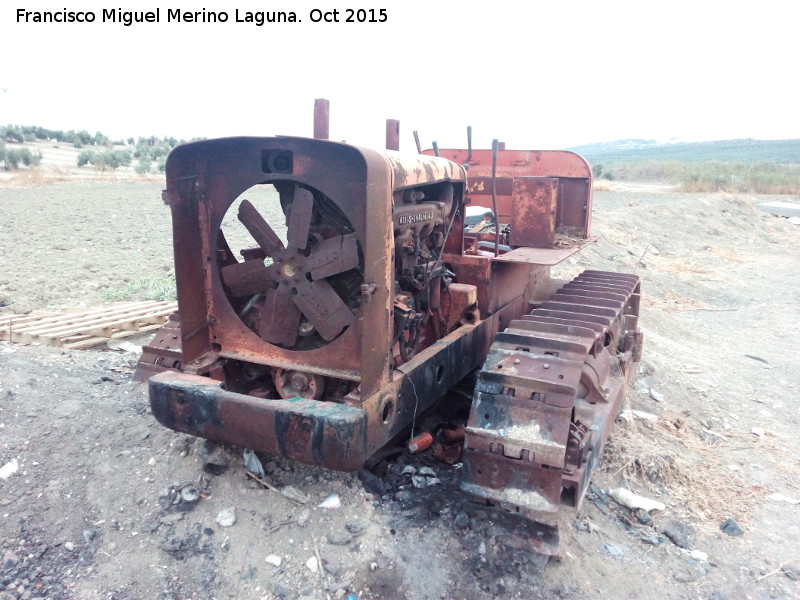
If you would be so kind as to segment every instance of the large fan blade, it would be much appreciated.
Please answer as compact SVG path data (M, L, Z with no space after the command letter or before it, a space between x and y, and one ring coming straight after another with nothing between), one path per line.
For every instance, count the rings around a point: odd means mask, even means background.
M298 186L295 189L291 206L288 225L287 238L289 243L301 250L306 248L312 218L313 208L313 194L308 190Z
M314 246L309 257L305 262L313 280L318 280L347 271L358 266L359 262L358 252L355 234L342 235L327 239Z
M282 242L269 225L248 200L243 200L239 207L238 218L265 253L271 257L277 252L285 248Z
M314 326L324 340L331 341L346 327L355 321L354 315L332 287L325 279L312 282L307 282L297 286L297 295L291 297L306 317Z
M224 283L231 291L234 296L239 297L264 293L269 286L274 276L272 272L271 268L265 266L262 260L251 260L241 263L236 263L222 267L221 272Z
M275 289L269 289L266 294L264 308L259 326L259 335L269 343L280 344L290 347L295 345L302 315L299 309L288 295Z

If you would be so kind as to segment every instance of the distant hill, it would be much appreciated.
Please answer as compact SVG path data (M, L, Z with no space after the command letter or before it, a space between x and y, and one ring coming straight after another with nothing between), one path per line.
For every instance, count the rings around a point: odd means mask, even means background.
M753 162L800 163L800 139L780 140L763 140L745 139L690 143L662 143L651 140L637 139L626 139L609 142L595 143L578 146L568 149L584 156L592 164L649 161L671 161L688 162L711 161L736 162Z

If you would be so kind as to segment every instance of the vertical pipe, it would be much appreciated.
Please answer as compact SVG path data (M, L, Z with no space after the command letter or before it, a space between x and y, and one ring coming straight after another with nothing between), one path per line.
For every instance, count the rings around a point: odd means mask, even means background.
M316 139L329 139L329 100L320 98L315 100L314 107L314 130L313 137Z
M468 151L468 155L466 160L467 166L472 159L472 126L467 126L467 133Z
M399 150L399 120L391 119L386 119L386 150Z
M496 172L499 141L495 138L492 143L492 173L491 188L493 209L495 216L495 228L496 232L495 247L495 257L499 256L500 242L500 229L499 216L497 206L496 183Z
M438 157L440 156L439 152L438 143L435 141L433 141L432 144L435 156Z
M420 142L418 133L415 129L415 131L413 131L413 135L418 153L422 153L421 145Z

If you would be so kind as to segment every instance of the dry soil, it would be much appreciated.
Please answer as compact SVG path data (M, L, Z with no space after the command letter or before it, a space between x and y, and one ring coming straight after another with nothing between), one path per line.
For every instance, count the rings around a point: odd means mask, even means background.
M0 467L16 461L18 470L0 483L0 599L229 599L358 597L362 599L595 598L800 598L800 475L797 398L800 391L800 287L798 277L800 228L754 208L763 198L717 194L677 194L665 188L640 187L595 193L594 231L601 239L559 269L567 277L589 267L639 273L645 296L641 320L646 342L644 359L629 396L632 409L657 415L658 421L620 422L581 511L562 517L563 558L546 563L528 552L516 523L470 503L457 492L460 471L427 455L401 456L379 472L386 494L366 489L356 475L335 473L261 455L270 484L279 490L296 489L301 503L245 477L241 448L215 446L162 428L150 415L145 387L131 381L136 354L102 349L83 351L0 343ZM105 304L108 293L147 277L167 277L172 270L169 211L160 200L160 182L73 180L22 187L11 180L0 188L0 312ZM667 505L651 519L618 505L603 492L608 487L626 487ZM402 468L430 467L442 483L417 489ZM744 534L729 536L719 526L732 517ZM317 506L336 493L342 507L330 510ZM234 509L235 523L220 524L225 509ZM314 572L308 567L319 558L325 568Z

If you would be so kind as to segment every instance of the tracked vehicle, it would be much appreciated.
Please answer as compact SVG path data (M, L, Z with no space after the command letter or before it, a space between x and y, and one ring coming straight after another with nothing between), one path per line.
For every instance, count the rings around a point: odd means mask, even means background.
M172 213L179 311L144 350L137 376L148 381L154 417L171 429L336 470L357 470L383 446L406 432L419 416L467 376L476 380L463 451L462 490L476 500L526 517L537 524L533 548L554 555L558 549L557 521L561 505L578 506L619 409L633 366L641 356L642 336L637 326L640 292L637 276L587 270L570 282L552 279L550 269L590 243L591 171L584 159L570 152L446 149L407 154L367 149L323 139L276 137L207 140L176 147L167 160L164 198ZM387 147L397 147L397 123L387 124ZM314 131L321 138L328 127L321 107Z

